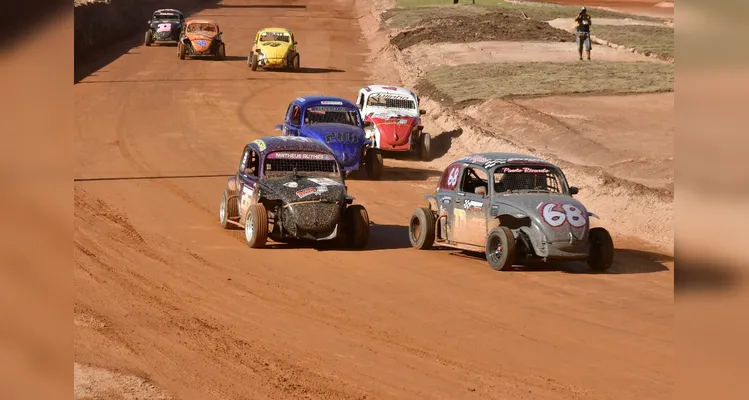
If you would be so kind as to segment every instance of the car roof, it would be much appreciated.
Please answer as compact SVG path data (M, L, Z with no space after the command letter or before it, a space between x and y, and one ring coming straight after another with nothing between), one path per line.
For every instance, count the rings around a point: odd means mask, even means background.
M537 164L542 164L546 166L557 168L557 166L548 161L542 159L531 155L518 153L500 152L487 152L483 153L476 153L468 155L455 161L450 164L461 163L480 166L486 168L486 164L503 165L513 165L530 163Z
M321 105L322 103L327 101L340 103L342 104L322 104L325 105L333 105L346 106L355 108L356 106L349 100L344 98L331 96L317 95L315 96L305 96L299 97L294 100L294 103L304 106L312 106Z
M209 24L218 25L216 21L207 19L191 19L186 21L187 24L200 23Z
M263 32L267 32L286 33L291 33L291 30L286 28L274 27L267 27L269 28L264 28L259 30L258 33Z
M393 93L406 96L412 97L416 97L415 93L407 88L391 85L385 85L378 84L374 85L367 85L361 89L369 93Z
M318 140L303 137L287 136L270 136L259 138L247 144L258 151L261 156L277 151L308 151L329 154L333 154L332 150L324 143Z

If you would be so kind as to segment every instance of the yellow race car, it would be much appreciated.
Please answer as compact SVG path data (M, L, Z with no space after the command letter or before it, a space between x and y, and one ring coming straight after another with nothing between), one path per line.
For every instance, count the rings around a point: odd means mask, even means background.
M247 59L248 66L255 72L260 65L263 69L278 68L291 68L295 71L299 71L300 67L300 56L296 49L297 43L294 38L293 32L285 28L264 28L257 32L252 50Z

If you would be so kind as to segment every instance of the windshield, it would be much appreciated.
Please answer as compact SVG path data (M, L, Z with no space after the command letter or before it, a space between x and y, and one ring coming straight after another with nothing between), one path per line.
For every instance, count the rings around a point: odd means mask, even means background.
M494 187L495 193L542 192L565 194L565 190L564 179L561 173L558 169L545 166L534 166L514 165L512 166L504 166L496 168L494 172Z
M281 32L263 32L260 36L260 42L275 41L290 42L290 37L287 33Z
M179 16L175 14L154 14L154 19L160 21L179 21Z
M216 29L215 25L207 23L192 23L187 29L188 32L216 32Z
M367 100L367 106L372 107L384 107L388 108L411 109L415 109L416 105L413 99L403 96L396 96L389 94L376 93L369 96Z
M305 124L328 123L337 123L355 126L360 126L359 115L358 110L354 108L344 107L318 106L314 106L306 109L305 114Z
M340 181L341 177L337 162L333 156L329 154L310 152L300 152L285 151L271 153L267 156L264 166L264 173L266 177L284 177L289 175L296 170L297 175L305 177L325 177Z

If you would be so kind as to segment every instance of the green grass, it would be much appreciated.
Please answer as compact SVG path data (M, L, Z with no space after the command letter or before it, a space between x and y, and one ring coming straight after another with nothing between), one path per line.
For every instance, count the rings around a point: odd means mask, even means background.
M674 29L669 27L638 25L623 26L601 25L596 25L592 27L591 34L602 39L630 48L634 48L638 51L644 53L653 53L658 56L665 59L670 59L674 57L675 48L674 37Z
M552 62L476 64L447 67L439 67L426 73L426 84L453 103L470 103L475 101L502 98L516 98L571 94L614 94L668 92L673 91L675 66L670 63L578 61L574 62Z
M502 0L477 0L475 5L470 4L470 1L462 0L460 4L454 6L451 0L398 0L395 8L387 11L384 16L392 28L403 28L414 25L425 19L448 17L456 15L481 14L491 12L503 12L520 16L523 11L529 18L542 21L546 21L558 18L574 18L579 11L579 7L573 6L566 6L544 3L534 3L516 4L508 3ZM656 18L628 14L593 8L591 7L589 11L594 23L596 18L615 18L622 19L627 18L646 21L661 21Z

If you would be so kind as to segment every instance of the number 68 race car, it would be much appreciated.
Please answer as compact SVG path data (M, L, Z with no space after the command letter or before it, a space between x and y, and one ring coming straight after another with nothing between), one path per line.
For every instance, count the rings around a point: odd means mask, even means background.
M466 250L485 252L489 265L496 270L502 270L515 264L536 260L586 260L592 270L605 271L613 264L614 248L612 239L606 228L590 227L589 218L596 215L587 211L582 203L572 197L578 193L578 188L569 186L563 173L557 166L538 158L515 153L483 153L470 155L455 161L444 170L434 195L426 195L430 206L416 209L409 222L409 238L413 247L425 250L431 248L434 244Z

